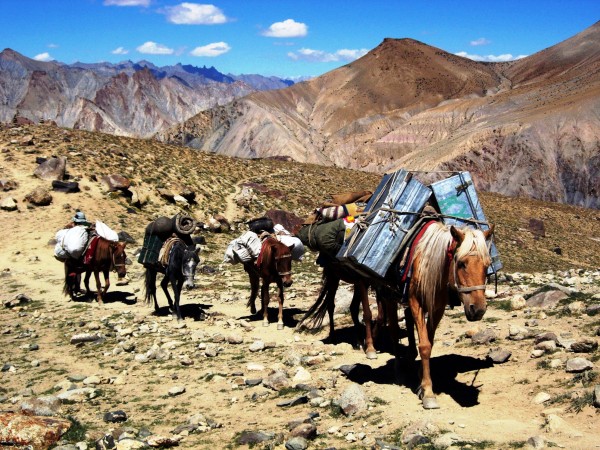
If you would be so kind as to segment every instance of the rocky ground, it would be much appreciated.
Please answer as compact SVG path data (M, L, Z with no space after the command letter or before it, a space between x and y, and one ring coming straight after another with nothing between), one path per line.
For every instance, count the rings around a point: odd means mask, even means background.
M170 215L176 206L155 200L132 215L125 212L128 205L88 176L81 177L82 192L72 194L53 192L50 206L36 206L22 199L42 182L31 176L34 167L24 143L11 143L16 135L0 136L3 176L19 185L2 197L14 196L18 210L0 212L3 234L0 240L0 317L0 442L5 441L24 411L29 420L43 423L48 442L39 437L35 448L47 448L49 440L61 449L169 447L190 448L518 448L526 446L588 449L600 446L598 427L600 399L598 372L600 320L600 273L595 259L581 256L595 251L599 234L592 220L587 248L575 253L570 246L582 239L581 233L556 237L551 204L543 204L547 237L526 238L532 232L520 230L519 240L497 242L506 269L500 274L497 293L489 289L489 308L482 322L468 323L460 309L448 310L438 332L432 360L434 388L442 408L424 411L415 392L417 372L400 357L397 362L387 349L384 330L378 343L380 351L377 360L367 360L361 350L351 347L354 335L347 312L352 288L343 285L336 301L337 343L328 342L326 329L300 330L295 327L318 293L320 277L314 254L307 253L304 262L294 263L294 284L286 291L285 330L262 326L262 321L250 315L246 303L250 287L243 268L221 263L226 244L241 233L244 223L235 224L230 232L202 233L206 239L194 289L182 295L184 321L172 319L161 292L159 313L143 303L143 267L136 262L144 226L134 226L159 213ZM118 230L128 230L136 242L128 245L130 284L117 286L115 274L105 305L87 299L71 302L62 294L63 268L53 257L52 238L77 206ZM232 211L231 201L240 191L247 172L223 193L222 211ZM562 214L566 221L596 213L578 209L574 215ZM500 229L512 227L514 217L499 218ZM549 271L550 254L555 254L561 263ZM86 142L70 152L81 152L92 145ZM558 238L563 256L553 253ZM529 261L531 270L514 270ZM50 153L41 144L37 153ZM96 136L102 149L109 145ZM275 323L275 301L270 312ZM207 189L203 195L218 198ZM281 174L281 166L269 173ZM543 261L538 268L531 261Z

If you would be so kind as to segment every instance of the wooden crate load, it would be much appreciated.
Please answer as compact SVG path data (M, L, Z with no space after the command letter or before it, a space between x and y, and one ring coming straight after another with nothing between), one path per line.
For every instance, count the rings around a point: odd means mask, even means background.
M405 237L419 219L422 212L431 195L431 190L405 170L400 170L391 174L385 175L367 204L364 213L367 227L356 226L337 254L337 259L354 270L366 276L383 278L391 265L398 256L402 248Z
M443 222L448 226L453 225L459 227L470 225L485 230L489 229L489 225L486 220L481 203L479 201L476 190L469 172L461 172L443 180L430 184L433 193L432 200L432 205L436 210L442 214ZM488 275L498 271L503 267L496 246L492 240L490 251L490 255L492 259L492 263L488 271Z

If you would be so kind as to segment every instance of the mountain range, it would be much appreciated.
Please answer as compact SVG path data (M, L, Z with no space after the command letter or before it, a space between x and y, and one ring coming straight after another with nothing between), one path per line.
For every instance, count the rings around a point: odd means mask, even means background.
M512 196L522 196L595 208L600 206L600 21L593 26L558 44L522 59L501 63L478 62L460 57L412 39L384 39L380 45L358 60L313 79L279 90L256 92L223 105L202 111L184 123L158 133L157 139L226 155L249 158L281 157L297 161L379 172L386 172L402 168L420 171L468 170L473 174L478 188Z
M292 85L293 81L258 75L226 75L213 68L181 65L158 67L148 61L92 64L80 63L69 64L32 60L11 49L5 49L0 54L0 122L10 121L16 115L38 122L42 120L53 120L61 127L76 128L134 137L150 137L159 131L184 120L205 109L230 102L234 99L258 90L283 88Z

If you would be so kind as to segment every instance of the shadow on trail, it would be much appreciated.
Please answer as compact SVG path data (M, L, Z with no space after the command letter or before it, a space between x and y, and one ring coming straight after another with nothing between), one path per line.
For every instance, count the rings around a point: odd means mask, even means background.
M180 304L180 311L183 319L191 318L195 321L204 321L208 316L207 310L213 307L212 305L206 304L193 303L191 304ZM159 307L159 310L153 311L152 315L161 317L168 316L174 314L167 304L166 306Z
M286 308L284 305L283 312L283 320L285 328L295 328L299 321L294 316L305 313L305 311L297 308ZM278 320L278 315L279 311L278 306L273 307L268 307L268 319L270 324L272 323L276 324ZM249 314L238 318L238 320L245 319L252 322L261 321L263 320L263 315L260 311L253 315Z
M477 376L480 370L493 367L492 361L461 355L451 354L431 358L430 362L432 378L435 393L443 393L448 395L458 404L462 407L470 407L478 405L479 387L476 383ZM347 366L342 369L349 379L359 384L369 381L379 384L400 384L416 392L419 385L420 360L410 361L401 357L388 359L385 365L376 368L360 363ZM466 372L475 372L472 379L469 383L457 381L457 374Z

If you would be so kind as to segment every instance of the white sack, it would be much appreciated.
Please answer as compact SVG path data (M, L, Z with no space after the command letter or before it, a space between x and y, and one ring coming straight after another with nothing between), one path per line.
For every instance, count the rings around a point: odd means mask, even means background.
M291 249L292 259L297 261L301 261L305 252L304 246L301 240L295 236L287 235L278 235L277 239Z
M256 233L248 231L241 236L231 241L225 252L224 262L227 262L233 264L250 262L256 259L260 252L262 244Z
M95 228L96 228L96 233L100 236L110 241L117 242L119 241L118 234L113 230L101 221L97 220Z
M76 259L80 258L85 248L88 241L88 233L85 226L76 226L75 227L68 229L63 239L63 247L70 256Z
M62 261L66 260L69 256L65 249L63 245L64 238L68 231L68 229L61 229L56 233L55 237L56 243L54 251L54 256L58 259Z

